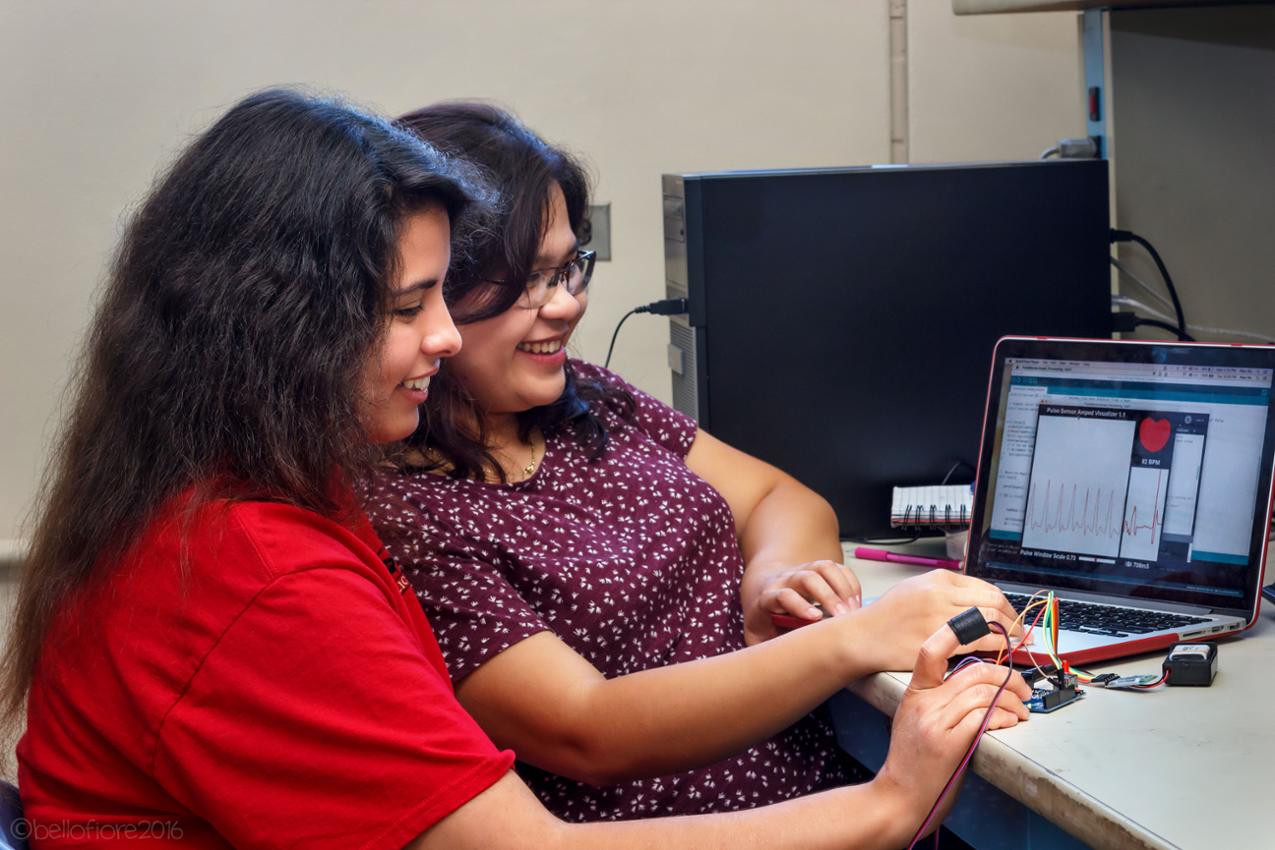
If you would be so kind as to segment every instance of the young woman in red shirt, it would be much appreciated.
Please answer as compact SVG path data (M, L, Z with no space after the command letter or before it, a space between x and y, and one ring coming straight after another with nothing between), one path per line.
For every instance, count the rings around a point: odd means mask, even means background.
M900 844L922 819L994 700L1003 670L982 664L943 680L955 637L946 629L927 642L896 720L893 749L877 780L750 813L625 824L566 825L552 817L509 769L513 755L498 750L455 702L438 648L415 598L352 503L350 488L373 467L376 447L413 433L432 377L461 344L442 299L451 224L472 213L477 193L456 164L392 126L339 104L272 90L244 99L191 144L146 198L124 235L76 374L76 398L48 475L3 671L8 728L28 724L17 751L27 833L36 847L102 846L148 839L152 846L307 848L885 847ZM1017 678L991 709L994 727L1018 722L1026 687Z

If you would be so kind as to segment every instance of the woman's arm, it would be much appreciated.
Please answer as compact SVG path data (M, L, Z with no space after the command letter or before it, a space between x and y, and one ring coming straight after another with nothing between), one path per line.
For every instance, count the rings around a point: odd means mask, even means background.
M550 632L542 632L517 643L485 662L457 685L457 697L498 746L513 748L521 760L551 772L598 785L688 770L721 760L783 730L847 683L872 671L909 668L923 639L950 616L977 605L986 617L1008 627L1016 615L997 589L979 582L961 583L943 570L901 582L874 605L726 655L652 669L608 679ZM995 652L1003 639L990 635L974 646Z
M677 850L695 848L838 850L901 847L917 828L964 753L991 705L991 729L1009 727L1029 716L1022 702L1031 692L1018 674L1011 674L1010 684L993 704L1007 670L990 664L973 665L944 680L947 659L958 647L953 633L945 626L924 642L909 686L895 715L889 754L877 778L865 784L841 788L745 812L617 823L566 825L551 817L514 774L509 775L447 817L409 846L410 850L531 847ZM937 825L956 798L951 794L933 822Z
M843 566L836 515L827 501L786 473L699 430L686 459L687 466L724 496L732 512L745 564L740 594L745 616L745 639L750 645L777 635L770 614L783 613L812 620L822 616L809 602L819 602L828 613L844 613L860 606L860 584L849 569Z
M630 821L570 824L555 819L513 771L411 843L405 850L525 850L529 848L552 848L556 850L822 850L896 850L904 845L922 818L914 814L880 783L856 785L748 811Z
M687 456L687 466L721 493L732 509L746 567L741 586L746 642L752 645L778 634L769 615L779 612L816 621L822 614L808 604L813 600L835 614L860 607L860 587L852 573L840 564L841 552L835 513L822 497L778 469L733 448L700 429ZM937 571L902 582L863 613L869 639L855 650L864 655L857 667L871 671L905 669L924 637L963 609L953 607L972 597L1010 622L1017 617L1001 592L991 584L960 574Z

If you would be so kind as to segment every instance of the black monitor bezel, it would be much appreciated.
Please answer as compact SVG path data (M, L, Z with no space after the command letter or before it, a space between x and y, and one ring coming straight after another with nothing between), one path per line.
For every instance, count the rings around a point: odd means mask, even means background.
M1183 353L1189 353L1191 364L1275 369L1275 346L1152 341L1057 339L1006 337L998 341L992 359L967 553L966 573L986 580L1025 583L1007 571L983 567L978 560L983 530L993 496L990 473L1006 361L1010 359L1049 359L1122 363L1181 363ZM1230 613L1251 620L1256 615L1265 568L1273 498L1272 481L1275 476L1275 389L1268 405L1257 492L1266 494L1266 499L1256 499L1249 550L1251 569L1245 581L1242 606L1219 606L1215 602L1173 589L1130 593L1124 586L1085 579L1051 581L1053 587L1129 598L1175 602L1206 607L1220 613Z
M952 483L971 483L980 442L984 374L1000 336L1109 337L1111 333L1108 162L1100 160L1043 161L700 173L671 178L666 237L666 277L687 288L691 313L671 326L687 367L674 380L681 407L716 437L787 472L824 497L836 509L842 539L892 538L915 530L891 527L892 488L928 485L948 477Z

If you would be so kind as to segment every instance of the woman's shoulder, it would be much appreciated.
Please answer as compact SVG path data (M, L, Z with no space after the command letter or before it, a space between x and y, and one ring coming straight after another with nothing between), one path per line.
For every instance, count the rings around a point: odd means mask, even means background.
M608 369L574 358L571 363L578 381L588 381L603 390L587 400L596 413L600 413L611 404L610 399L628 397L632 405L626 403L626 415L620 417L628 425L642 432L667 449L683 456L688 452L697 430L695 420L635 386Z
M211 499L197 503L187 498L174 500L159 509L117 561L101 565L101 580L87 587L59 615L57 624L50 632L50 650L67 658L83 652L86 638L98 652L117 655L119 663L155 684L151 695L161 702L179 693L232 626L250 612L279 619L295 620L299 632L307 623L302 615L314 598L328 598L351 586L377 586L379 595L389 597L394 585L373 545L375 535L299 507L281 503ZM291 604L279 605L277 591L290 591Z
M601 366L576 358L571 358L569 364L577 382L586 383L601 389L633 395L646 395L639 390L615 372Z
M280 502L251 501L231 504L227 511L227 533L241 535L261 557L263 565L272 576L325 565L360 568L377 561L375 553L379 545L364 515L351 505L338 516L329 516L298 506Z
M237 585L245 594L286 574L322 566L364 570L377 564L376 549L380 547L363 514L352 507L333 517L294 504L266 500L211 498L197 501L188 493L173 499L157 510L127 551L125 577L150 576L141 583L166 585L165 578L176 575L200 585Z
M441 521L442 515L471 507L483 488L474 488L475 482L411 466L381 467L371 475L359 493L362 506L375 525L388 521L401 521L412 525L431 524Z
M484 533L507 495L502 488L412 468L384 468L376 471L360 494L363 508L377 534L397 558L415 559L443 549L450 540Z
M576 392L595 414L608 420L609 427L615 427L623 421L634 425L635 415L644 410L661 404L652 396L633 385L616 373L604 367L578 359L571 359L570 364L576 386ZM612 418L621 421L611 422Z

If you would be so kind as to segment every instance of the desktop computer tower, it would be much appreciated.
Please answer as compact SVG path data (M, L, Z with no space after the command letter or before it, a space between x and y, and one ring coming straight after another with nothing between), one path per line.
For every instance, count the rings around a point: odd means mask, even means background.
M675 406L717 437L790 473L831 501L846 538L888 534L891 487L938 483L955 466L952 481L972 481L993 344L1002 334L1111 337L1107 161L1089 160L677 174L663 175L666 297L689 299L689 314L670 318L669 358Z

